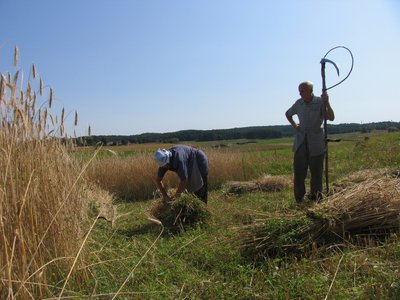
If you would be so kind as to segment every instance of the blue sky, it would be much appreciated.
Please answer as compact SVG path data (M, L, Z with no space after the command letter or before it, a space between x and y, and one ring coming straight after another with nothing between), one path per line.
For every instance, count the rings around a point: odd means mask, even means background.
M218 129L239 127L288 124L284 114L298 97L297 84L305 79L315 82L315 92L318 96L321 90L320 59L334 46L343 45L352 50L355 60L354 71L345 82L329 91L332 106L337 114L334 124L356 122L400 121L400 0L290 0L270 1L206 0L200 1L168 0L58 0L0 0L0 72L15 72L12 62L14 45L20 48L20 68L24 70L27 81L30 66L34 63L45 84L54 88L56 105L65 107L73 123L73 111L79 112L79 126L75 130L78 135L86 135L89 124L94 135L133 134L148 132L168 132L187 129ZM339 63L341 74L339 79L330 65L326 68L327 86L333 85L349 71L350 57L345 50L336 50L327 57Z

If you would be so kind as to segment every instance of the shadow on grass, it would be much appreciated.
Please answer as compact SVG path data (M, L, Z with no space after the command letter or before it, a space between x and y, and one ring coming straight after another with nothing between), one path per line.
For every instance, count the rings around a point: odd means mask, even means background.
M150 233L155 234L159 234L161 228L159 225L150 223L148 224L142 224L136 227L125 229L118 229L117 232L119 234L124 235L128 237L132 237L137 235L148 234Z

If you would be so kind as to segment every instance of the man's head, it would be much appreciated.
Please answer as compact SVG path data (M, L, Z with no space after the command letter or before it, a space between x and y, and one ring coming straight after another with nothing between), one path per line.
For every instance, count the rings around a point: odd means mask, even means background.
M158 149L154 154L154 158L160 167L162 167L166 165L170 162L170 158L172 155L171 151L164 149Z
M299 93L302 98L305 102L309 102L312 100L313 96L313 83L310 81L305 81L300 83L298 89L299 89Z

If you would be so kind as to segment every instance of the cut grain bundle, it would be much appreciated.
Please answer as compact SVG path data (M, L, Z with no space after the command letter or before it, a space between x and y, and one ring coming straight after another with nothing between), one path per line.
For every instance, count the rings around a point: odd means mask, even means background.
M388 176L377 179L370 179L350 187L329 197L322 203L317 204L302 216L274 218L256 222L240 229L237 238L242 247L244 255L254 258L260 258L265 256L306 254L316 246L323 248L338 243L352 243L361 241L367 238L377 238L381 240L390 234L400 230L400 182L398 178Z
M309 213L309 216L318 219L329 221L328 230L334 234L343 238L348 235L353 236L358 234L379 235L389 232L399 230L400 212L400 180L389 176L385 176L378 179L370 179L350 187L330 197L324 202L315 206Z
M150 208L150 214L161 222L166 229L172 233L181 232L198 225L202 226L207 224L211 217L211 215L206 206L203 202L193 195L188 193L184 193L178 198L168 203L166 203L161 200L154 202Z
M374 178L378 179L385 175L389 172L387 168L384 168L380 169L367 169L358 171L351 174L341 179L334 183L333 184L332 188L333 192L338 192L350 186L354 186L354 185Z
M270 192L275 192L283 190L291 185L291 178L288 176L277 176L265 175L257 180L249 181L231 181L224 184L223 188L226 194L234 194L238 195L246 193L250 193L255 191Z
M243 256L253 261L263 260L264 257L274 256L284 257L288 255L294 255L302 253L303 251L304 238L301 233L309 227L310 221L306 216L281 216L262 220L258 219L251 224L238 228L238 234L235 238L239 245Z
M223 189L225 194L230 194L239 195L252 192L259 190L258 186L255 182L251 181L232 181L228 182L223 185Z
M264 175L264 176L257 180L256 181L256 182L260 189L264 192L276 192L281 191L286 188L290 187L292 183L292 178L289 176L279 175L275 176L269 175Z

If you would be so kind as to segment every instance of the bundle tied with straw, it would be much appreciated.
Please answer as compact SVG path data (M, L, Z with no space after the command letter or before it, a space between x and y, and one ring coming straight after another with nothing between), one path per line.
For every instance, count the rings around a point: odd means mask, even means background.
M206 206L205 203L192 194L188 193L183 193L180 197L168 203L161 200L157 200L150 206L150 215L160 221L167 230L172 233L178 233L197 226L203 226L207 225L211 217L211 215Z
M297 254L307 254L314 246L323 247L337 244L362 242L372 238L381 240L400 230L400 182L399 178L388 176L377 179L371 179L351 186L334 195L328 197L322 202L309 209L303 215L286 218L267 219L262 222L256 222L239 230L238 240L242 247L243 253L248 256L256 257Z

